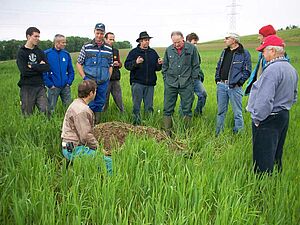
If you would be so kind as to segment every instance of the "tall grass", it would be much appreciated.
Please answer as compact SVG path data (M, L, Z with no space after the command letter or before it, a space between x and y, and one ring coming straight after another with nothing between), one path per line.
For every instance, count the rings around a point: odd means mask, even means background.
M174 118L174 129L178 138L185 142L193 154L192 158L169 149L164 145L146 137L129 136L124 145L113 152L114 176L107 176L100 152L98 157L91 159L82 158L75 161L72 167L66 170L66 164L60 152L60 131L65 110L59 102L55 115L50 120L38 113L25 119L20 115L19 90L16 85L19 75L14 61L0 63L0 98L0 139L1 143L0 172L0 224L139 224L285 224L300 224L300 187L299 120L299 103L292 108L290 126L285 146L282 173L258 178L252 173L251 134L250 114L244 112L245 130L240 134L234 136L231 131L233 120L231 110L227 115L225 132L217 138L214 136L216 111L216 89L214 81L214 72L221 49L200 51L203 61L202 66L205 73L205 84L208 94L207 104L202 117L193 118L192 125L186 132L182 129L182 122L176 111ZM124 101L126 112L120 115L112 100L103 121L119 120L130 123L132 106L128 71L122 69L122 83ZM163 87L161 75L158 72L158 83L155 90L155 113L151 116L142 118L144 125L160 128L163 108ZM300 71L299 57L297 57L300 47L287 48L294 66ZM80 80L78 73L72 89L75 98L77 84ZM253 62L257 62L257 53L251 49ZM245 97L242 104L246 106L247 98ZM163 48L158 54L163 55Z

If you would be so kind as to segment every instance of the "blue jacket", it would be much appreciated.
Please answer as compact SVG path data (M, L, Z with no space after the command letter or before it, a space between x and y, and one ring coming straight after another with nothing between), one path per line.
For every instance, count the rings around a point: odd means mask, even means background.
M71 86L74 79L74 71L70 54L65 50L64 49L60 50L58 50L54 48L51 48L44 51L47 59L50 66L50 71L48 72L43 73L43 77L45 85L49 88L53 86L60 88L61 88L67 85Z
M159 56L155 50L149 47L148 49L141 49L139 44L138 46L130 51L125 61L125 68L130 71L130 84L135 83L143 84L144 85L155 86L156 84L157 77L156 75L156 71L160 71L162 67L162 65L158 64L158 60ZM144 60L144 62L140 64L136 64L136 60L140 55Z
M251 66L252 68L251 61L251 56L248 50L244 49L242 45L240 43L238 48L235 52L232 59L231 65L228 76L229 84L230 89L235 87L235 85L242 86L249 77L251 72ZM227 48L222 51L221 56L217 65L215 77L215 81L217 82L221 81L221 77L220 73L222 64L223 63L224 55L226 50L230 50Z
M113 56L112 47L106 44L105 43L100 46L98 46L94 39L92 42L84 45L81 50L80 54L84 54L84 60L83 64L84 72L87 77L88 78L94 80L97 84L101 84L109 80L110 76L109 71L109 67L111 67L113 63Z

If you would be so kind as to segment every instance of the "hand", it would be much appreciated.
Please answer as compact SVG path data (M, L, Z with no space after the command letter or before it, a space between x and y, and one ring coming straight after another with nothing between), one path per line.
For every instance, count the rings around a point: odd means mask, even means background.
M42 64L46 64L43 60L39 63Z
M144 61L144 59L140 56L138 56L137 60L136 58L136 63L139 64L143 63Z
M258 121L257 123L256 121L255 126L258 127L260 123Z
M119 67L120 63L118 61L114 61L113 64L114 67Z
M163 59L162 58L158 58L158 64L161 64L159 65L163 64Z
M55 89L55 88L54 84L50 89Z

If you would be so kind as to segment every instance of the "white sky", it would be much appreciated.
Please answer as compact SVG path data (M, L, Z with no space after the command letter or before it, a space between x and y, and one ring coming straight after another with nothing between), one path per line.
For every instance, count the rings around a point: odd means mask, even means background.
M196 0L165 0L112 0L106 1L96 0L0 0L0 40L7 40L11 39L24 40L26 29L30 26L35 26L41 30L41 40L53 39L53 36L58 33L68 36L76 36L93 38L93 30L96 23L101 22L106 25L106 31L111 31L115 33L116 39L120 41L129 40L133 46L137 45L135 41L141 31L147 31L149 35L154 37L151 41L150 46L154 47L163 46L167 46L171 44L170 33L175 30L181 30L185 36L191 32L196 32L200 38L200 42L224 38L225 33L231 30L229 25L231 9L228 5L231 5L233 0L210 0L206 1ZM288 25L300 25L300 17L299 13L300 5L300 0L235 0L238 6L236 10L238 14L236 17L236 32L241 35L256 34L259 28L270 23L277 29L284 28Z

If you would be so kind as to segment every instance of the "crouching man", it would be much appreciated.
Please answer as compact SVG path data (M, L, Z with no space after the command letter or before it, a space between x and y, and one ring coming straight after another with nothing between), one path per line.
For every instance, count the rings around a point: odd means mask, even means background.
M96 95L96 91L97 85L94 80L84 80L78 87L78 98L74 100L68 108L65 115L62 128L62 132L61 136L62 140L62 152L64 156L69 162L73 161L75 157L83 155L89 155L93 156L96 154L96 150L99 146L98 142L94 135L93 130L95 120L93 111L89 108L88 104L93 101ZM104 150L105 155L104 159L106 163L106 167L109 173L112 174L112 160Z

